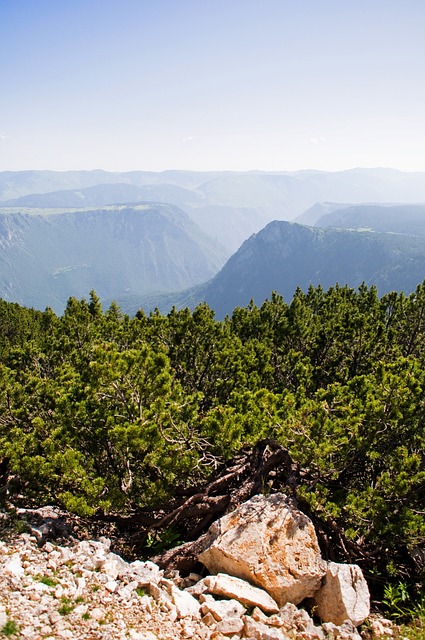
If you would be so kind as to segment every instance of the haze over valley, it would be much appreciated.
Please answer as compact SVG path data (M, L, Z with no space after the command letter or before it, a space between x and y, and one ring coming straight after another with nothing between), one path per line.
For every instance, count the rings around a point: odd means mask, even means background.
M413 203L425 202L425 174L383 170L356 169L342 172L227 172L201 173L184 171L115 173L101 172L0 172L0 275L0 298L40 309L50 306L56 313L62 313L70 296L83 297L93 288L106 304L116 299L126 313L135 313L140 306L148 313L157 307L167 313L172 306L195 305L206 300L221 318L236 306L245 306L252 298L259 305L275 290L289 301L298 286L305 291L310 284L328 287L337 283L357 287L363 282L377 286L380 295L394 289L410 293L425 277L425 205Z

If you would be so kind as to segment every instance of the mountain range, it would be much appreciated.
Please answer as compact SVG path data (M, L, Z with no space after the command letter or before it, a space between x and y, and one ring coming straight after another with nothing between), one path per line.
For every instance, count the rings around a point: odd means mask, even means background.
M69 296L85 297L93 288L104 301L117 300L130 314L139 308L168 310L172 305L183 306L206 300L220 317L253 298L259 304L275 290L290 299L297 286L306 289L310 284L358 286L362 281L377 286L380 294L392 289L411 291L425 278L425 204L425 177L425 173L405 173L388 169L357 169L334 173L312 171L271 173L200 172L182 171L111 173L103 171L52 172L48 171L0 172L0 297L38 308L50 306L60 314Z
M425 236L414 236L366 231L315 228L284 221L276 221L269 224L261 231L247 240L213 279L195 293L199 301L204 300L215 310L218 317L230 314L235 306L246 306L252 298L256 304L261 304L274 290L290 301L297 287L306 291L310 285L322 285L325 289L338 283L356 288L363 282L377 287L379 295L394 290L412 292L425 277Z
M292 220L317 203L332 202L359 204L367 202L382 203L412 203L425 202L425 173L409 173L388 169L366 169L358 168L334 173L319 171L273 172L210 172L176 171L152 172L136 171L124 173L100 171L44 171L0 172L0 206L47 207L97 207L117 203L130 203L140 201L170 203L181 207L202 230L226 248L229 256L237 250L244 240L273 220ZM303 224L315 224L315 219L296 219Z

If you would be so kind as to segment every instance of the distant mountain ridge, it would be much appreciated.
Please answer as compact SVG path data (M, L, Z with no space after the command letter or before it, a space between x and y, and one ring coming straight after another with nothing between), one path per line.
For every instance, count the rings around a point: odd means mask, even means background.
M69 296L84 297L93 287L101 298L115 298L124 293L143 295L148 293L186 288L211 278L223 264L226 256L225 252L202 233L183 211L172 205L115 205L98 209L51 212L43 210L28 215L11 210L0 210L0 298L43 309L48 305L61 314Z
M230 312L235 305L246 305L252 297L260 302L275 289L291 298L296 287L317 284L328 287L336 282L357 286L362 281L377 284L381 293L390 289L411 290L425 278L424 264L425 210L425 193L425 173L405 173L390 169L357 169L332 173L320 171L277 172L175 171L154 172L52 171L0 172L0 297L39 308L50 305L60 313L70 295L85 296L94 288L103 300L117 299L134 310L139 301L150 309L158 305L191 305L205 298L221 314ZM316 227L301 226L300 221ZM286 222L296 216L296 223Z
M425 236L425 204L363 204L338 208L322 216L315 222L315 226L324 228L331 227L357 229L369 229L382 232Z
M260 304L275 291L284 296L287 301L291 300L297 286L306 291L309 285L322 285L325 289L337 283L357 288L363 281L369 285L376 285L380 295L392 290L411 292L425 279L425 237L400 235L396 234L315 228L284 221L276 221L267 225L262 231L248 239L230 259L216 276L197 291L195 296L197 303L204 300L216 311L218 318L230 313L237 306L246 306L253 298L255 303Z
M244 240L273 220L292 220L319 202L334 202L358 204L366 202L410 203L425 202L425 173L407 173L389 169L356 169L330 173L311 170L291 172L265 172L259 171L241 172L219 171L203 172L170 170L162 172L136 171L119 173L99 170L54 172L48 171L0 172L0 205L69 207L80 206L102 206L119 202L153 201L174 204L181 207L205 232L227 248L229 254L237 249ZM306 224L315 224L315 219L304 217L296 221Z

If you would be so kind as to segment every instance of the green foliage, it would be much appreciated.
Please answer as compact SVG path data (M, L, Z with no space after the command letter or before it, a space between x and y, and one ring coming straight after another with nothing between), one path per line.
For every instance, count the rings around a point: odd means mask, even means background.
M171 527L165 529L161 532L157 532L154 534L148 534L146 542L146 546L152 554L157 554L167 549L169 549L179 545L183 542L180 538L180 534Z
M386 608L389 617L399 623L403 621L414 619L412 620L422 621L422 624L425 624L425 593L418 594L415 599L411 594L408 585L404 582L399 582L394 584L387 584L384 588L382 603Z
M60 607L58 609L58 613L63 616L69 615L74 609L76 605L72 602L71 602L69 598L62 596L60 601L61 603Z
M7 620L7 621L1 630L2 635L6 636L7 637L18 635L19 631L19 627L17 623L15 621L11 620Z
M43 575L35 575L37 576L33 576L33 579L42 583L46 585L46 586L53 587L57 585L58 581L54 579L49 576Z
M171 498L176 490L205 481L240 450L270 436L283 444L301 467L303 482L297 490L299 499L325 523L343 532L345 540L373 562L372 571L391 586L385 596L388 608L404 608L398 583L419 584L424 580L423 565L415 560L424 554L425 540L425 284L409 297L394 292L379 299L376 290L362 285L358 290L337 286L325 291L320 287L297 291L289 305L276 293L259 308L252 303L220 323L205 303L193 311L173 309L168 315L139 313L131 320L114 304L104 313L94 290L88 302L71 298L61 319L48 310L43 315L0 301L0 316L6 320L0 338L0 464L7 469L0 489L13 503L32 504L57 503L86 517L96 512L127 512ZM165 531L148 542L154 549L175 544L174 532Z

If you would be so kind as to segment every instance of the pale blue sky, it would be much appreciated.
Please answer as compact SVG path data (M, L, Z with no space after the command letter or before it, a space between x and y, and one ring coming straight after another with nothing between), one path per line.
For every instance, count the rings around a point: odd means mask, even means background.
M425 1L415 0L0 0L0 170L53 169L162 170L167 169L292 170L314 168L334 171L359 166L387 166L409 171L425 169Z

